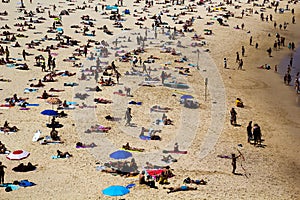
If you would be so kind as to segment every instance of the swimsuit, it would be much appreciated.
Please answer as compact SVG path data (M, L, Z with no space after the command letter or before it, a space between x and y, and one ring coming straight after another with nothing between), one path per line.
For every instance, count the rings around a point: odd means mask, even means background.
M181 186L181 190L187 190L187 186Z

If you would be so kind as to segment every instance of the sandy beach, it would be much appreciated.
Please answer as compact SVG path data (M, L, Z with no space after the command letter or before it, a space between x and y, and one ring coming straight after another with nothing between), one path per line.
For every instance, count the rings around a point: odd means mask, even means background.
M6 152L0 155L0 161L5 167L4 184L0 185L0 199L183 199L300 199L300 163L299 156L300 126L299 119L300 115L299 96L294 87L296 75L300 70L299 44L300 12L299 2L278 1L279 5L275 13L275 2L249 1L155 1L62 1L54 0L50 2L33 0L27 1L3 0L0 4L0 105L0 142L6 146ZM159 170L147 167L146 162L159 166L169 166L175 176L168 178L168 184L161 184L155 181L156 189L138 182L143 170L148 175ZM250 120L261 127L262 144L256 145L247 142L247 127ZM123 196L112 197L103 194L103 190L113 185L128 186L130 192ZM122 149L126 143L143 151L125 151L126 158L114 159L112 153ZM23 159L13 160L8 159L16 149L31 153ZM31 162L36 168L27 172L16 172L15 167ZM187 188L184 186L197 187L197 190L168 193L166 187ZM52 119L57 121L58 141L50 134ZM195 180L205 180L205 185L188 184L183 181L188 177ZM117 161L130 165L129 172L112 165ZM230 111L233 107L237 111L236 124L232 126ZM284 84L283 76L290 69L291 85ZM236 171L232 174L232 152L237 155ZM16 186L22 179L34 183L31 187ZM236 106L236 98L242 98L244 108ZM57 150L71 154L67 158L57 155ZM131 108L132 121L126 122L128 108ZM166 162L161 159L169 154L175 161ZM85 144L85 148L76 148L78 142ZM163 167L155 167L164 173L169 170ZM132 157L138 169L132 170ZM163 113L171 120L167 126ZM50 116L49 110L55 112L55 119ZM37 62L37 56L43 57L44 61ZM176 142L180 151L173 151ZM6 187L16 189L7 193ZM105 173L104 170L114 170L114 173ZM62 111L68 115L58 117ZM290 48L291 43L295 43L295 49ZM39 78L44 86L39 88ZM293 56L293 65L288 68ZM46 71L41 70L44 62ZM44 90L48 94L43 98ZM14 36L17 40L9 41ZM4 124L7 120L9 128ZM269 47L272 52L268 55Z

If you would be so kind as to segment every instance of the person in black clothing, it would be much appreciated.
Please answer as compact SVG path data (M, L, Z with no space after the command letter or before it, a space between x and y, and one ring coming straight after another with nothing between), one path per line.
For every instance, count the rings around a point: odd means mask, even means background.
M3 166L1 161L0 164L0 184L4 184L4 177L5 171L4 173L4 168L8 168L4 165Z
M258 124L254 124L253 129L254 143L254 145L261 144L261 130L259 125Z
M233 168L232 173L235 174L236 166L236 162L237 158L238 158L242 155L236 156L233 152L232 157L232 166Z
M252 137L252 121L250 121L247 127L247 134L248 138L248 142L249 144Z

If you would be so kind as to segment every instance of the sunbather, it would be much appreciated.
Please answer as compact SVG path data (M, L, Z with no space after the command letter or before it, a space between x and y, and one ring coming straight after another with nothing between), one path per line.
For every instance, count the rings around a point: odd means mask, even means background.
M199 185L206 185L207 183L208 182L202 179L200 180L194 180L189 178L191 177L186 177L188 178L184 179L183 183L190 184L191 183Z
M73 156L68 152L64 152L64 153L58 150L57 151L57 156L60 158L68 158Z
M43 84L41 79L40 78L37 84L30 84L30 87L42 87L46 86Z
M170 193L181 191L196 190L197 190L197 187L182 186L178 187L162 187L165 189L169 189L168 193L167 191L168 195Z
M126 150L129 150L142 152L146 149L139 148L131 147L127 141L126 145L123 145L122 148Z
M4 144L0 141L0 154L2 154L6 153L7 148L6 148Z

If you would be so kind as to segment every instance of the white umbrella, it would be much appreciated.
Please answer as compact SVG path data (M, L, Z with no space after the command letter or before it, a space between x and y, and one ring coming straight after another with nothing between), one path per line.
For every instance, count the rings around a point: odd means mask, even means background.
M12 152L6 157L6 158L10 160L19 160L27 158L30 154L29 152L22 150L16 150Z

